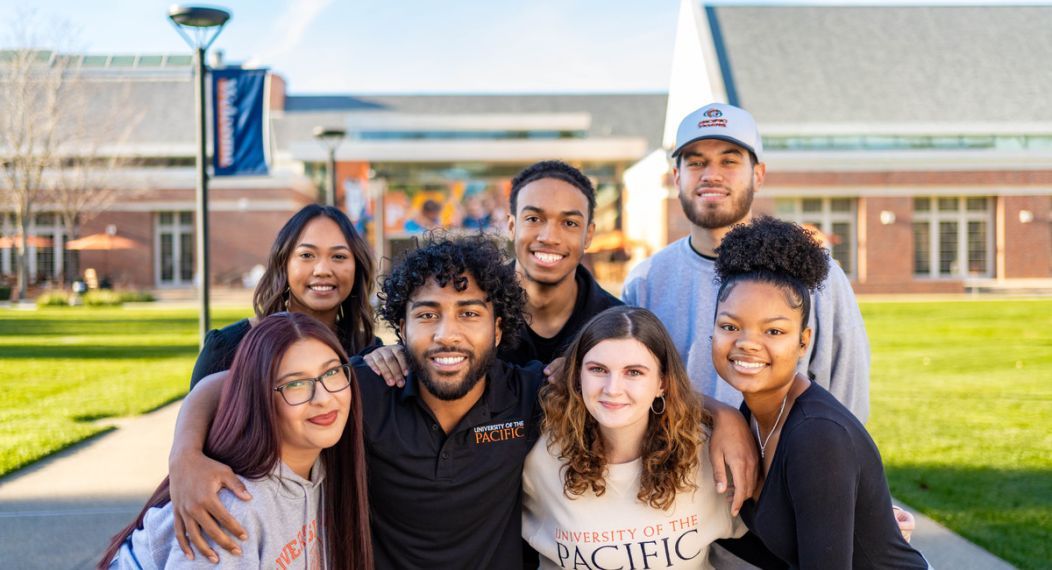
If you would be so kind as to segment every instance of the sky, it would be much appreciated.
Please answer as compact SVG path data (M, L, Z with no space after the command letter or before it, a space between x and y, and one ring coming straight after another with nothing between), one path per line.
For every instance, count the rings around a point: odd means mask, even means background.
M219 0L207 3L231 10L232 18L212 48L222 50L226 61L269 67L287 80L292 94L360 93L499 93L666 92L668 88L679 0L325 0ZM65 22L72 33L63 35L62 42L88 53L189 53L188 47L166 19L171 0L0 0L0 11L9 17L0 26L0 46L10 47L15 27L29 21L35 30L52 30L57 22ZM730 1L721 3L779 4L777 0ZM967 1L930 0L924 3L982 3ZM1016 0L1012 3L1047 3Z
M204 3L226 7L233 16L211 49L222 49L226 62L247 62L271 68L286 78L290 93L304 93L622 92L667 90L678 0L603 1L597 0L271 0L221 1ZM37 27L50 29L56 18L71 23L82 50L93 53L189 53L188 47L166 19L170 0L39 0L35 2L0 0L1 13L14 14L32 4L32 13L14 20L36 22ZM10 38L10 32L0 23L0 37Z

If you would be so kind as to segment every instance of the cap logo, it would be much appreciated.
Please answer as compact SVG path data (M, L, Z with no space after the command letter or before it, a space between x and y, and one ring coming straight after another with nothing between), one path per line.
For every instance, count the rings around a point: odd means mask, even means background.
M715 119L706 119L699 122L698 125L699 128L722 127L727 127L728 122L727 119L717 118Z
M714 108L708 110L703 113L705 117L712 118L718 118L723 116L723 112L718 109Z

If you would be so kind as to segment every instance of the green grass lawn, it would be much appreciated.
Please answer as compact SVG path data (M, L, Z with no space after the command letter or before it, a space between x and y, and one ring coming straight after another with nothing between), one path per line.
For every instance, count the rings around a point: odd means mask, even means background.
M968 302L890 303L864 303L862 307L871 341L873 367L871 389L872 410L867 426L881 450L893 495L1020 568L1047 568L1052 556L1052 301L995 300Z
M34 311L0 310L0 423L0 476L109 428L98 419L144 413L185 395L197 350L197 319L193 310L53 308ZM214 326L220 326L242 317L251 311L213 310Z
M974 302L862 303L873 351L872 408L868 426L881 450L895 496L1021 568L1044 568L1052 558L1052 301L995 300ZM106 429L93 420L146 412L185 394L197 347L195 312L188 310L59 308L35 311L0 310L0 391L0 475ZM214 312L216 327L247 315L249 310Z

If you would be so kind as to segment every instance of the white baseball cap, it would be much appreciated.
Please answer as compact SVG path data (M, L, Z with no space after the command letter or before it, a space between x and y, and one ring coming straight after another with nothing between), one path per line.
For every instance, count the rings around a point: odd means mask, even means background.
M743 109L728 104L712 103L692 112L683 119L678 128L675 147L672 153L673 158L677 157L684 147L696 141L706 139L718 139L736 144L750 151L755 155L758 162L763 162L763 151L761 137L754 119L751 114Z

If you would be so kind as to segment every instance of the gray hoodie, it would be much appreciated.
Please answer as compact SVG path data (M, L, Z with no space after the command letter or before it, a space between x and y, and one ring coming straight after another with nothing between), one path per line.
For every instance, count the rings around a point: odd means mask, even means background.
M282 462L267 476L257 480L241 479L253 498L249 501L242 501L224 488L220 493L220 501L247 531L248 539L241 544L243 555L235 556L212 544L220 559L218 566L199 555L192 561L185 558L174 536L174 521L171 503L150 509L145 516L142 529L135 531L125 542L110 565L110 569L217 568L232 568L319 569L325 568L322 522L320 508L322 497L321 483L324 477L320 458L311 469L311 480L304 480Z

